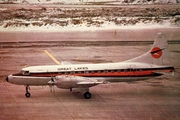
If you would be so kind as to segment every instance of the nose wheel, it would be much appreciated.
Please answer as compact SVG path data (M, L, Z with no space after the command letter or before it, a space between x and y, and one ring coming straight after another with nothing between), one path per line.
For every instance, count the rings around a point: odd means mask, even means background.
M28 92L26 92L25 96L28 98L32 95Z
M26 87L26 91L25 95L28 99L31 95L29 91L28 91L30 88L28 84Z

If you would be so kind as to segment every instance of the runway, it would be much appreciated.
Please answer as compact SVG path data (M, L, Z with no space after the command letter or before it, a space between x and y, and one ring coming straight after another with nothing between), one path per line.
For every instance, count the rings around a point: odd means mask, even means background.
M47 55L50 54L59 62L66 61L73 63L91 63L114 62L118 62L138 56L148 51L153 43L149 42L141 44L141 42L132 44L131 43L123 44L116 44L109 41L105 41L100 44L91 43L87 45L80 46L78 42L74 42L69 47L67 43L61 46L53 45L48 46L47 43L40 42L38 47L33 45L23 46L21 42L17 44L22 47L11 44L1 44L0 53L0 77L1 75L0 84L0 120L37 120L62 119L73 120L77 119L81 120L88 119L100 119L129 120L180 120L180 80L180 43L170 43L169 47L172 63L175 67L176 70L175 75L165 75L159 78L127 83L113 83L102 85L100 85L90 88L92 94L92 98L87 100L83 98L82 94L78 93L73 93L68 90L55 88L55 93L50 92L50 86L30 87L31 97L26 99L25 94L25 87L11 84L5 82L6 75L19 72L24 67L38 65L53 65L58 64ZM50 52L48 54L44 51Z
M151 27L139 28L130 28L132 27L123 28L120 27L116 29L103 29L97 30L89 29L83 30L85 29L78 29L74 31L68 30L70 31L64 31L60 29L57 31L53 31L41 30L42 31L35 30L25 31L27 30L19 31L8 31L0 32L0 38L1 42L10 42L8 43L15 42L34 42L38 43L39 41L52 43L52 41L153 41L157 33L161 32L166 35L167 39L170 41L176 41L180 40L180 36L179 35L180 31L180 27L155 28Z

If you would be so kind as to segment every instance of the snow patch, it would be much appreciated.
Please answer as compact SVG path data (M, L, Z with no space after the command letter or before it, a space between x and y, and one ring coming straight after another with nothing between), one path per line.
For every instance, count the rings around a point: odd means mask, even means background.
M89 25L89 26L85 23L77 24L79 25L70 24L66 26L60 26L56 24L47 25L35 26L34 25L29 23L29 22L26 23L29 24L28 26L24 25L18 27L16 26L12 26L5 28L2 26L0 26L0 31L19 31L23 32L28 31L37 31L42 32L40 31L53 32L60 32L77 31L92 31L101 30L118 29L145 29L150 28L148 29L161 28L178 28L180 27L172 26L171 22L167 20L168 21L164 21L160 24L152 22L146 23L142 22L142 21L134 25L129 24L123 25L117 25L113 22L109 22L105 21L104 22L103 24L98 26L96 25Z

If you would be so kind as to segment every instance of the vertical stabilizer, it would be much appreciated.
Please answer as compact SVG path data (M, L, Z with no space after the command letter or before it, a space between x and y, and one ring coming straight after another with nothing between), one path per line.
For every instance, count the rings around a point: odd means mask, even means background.
M168 47L168 43L166 38L164 34L160 33L158 33L151 49L146 53L140 56L133 59L128 60L126 61L133 62L139 62L152 64L161 65L170 65L169 52Z

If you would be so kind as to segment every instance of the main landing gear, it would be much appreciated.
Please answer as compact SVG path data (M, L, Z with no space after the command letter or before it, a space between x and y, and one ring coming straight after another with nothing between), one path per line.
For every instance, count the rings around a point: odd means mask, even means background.
M28 90L30 89L29 85L26 85L26 91L25 95L28 99L31 95Z
M91 98L91 93L87 91L87 92L84 93L84 98L89 99Z
M91 97L91 93L89 92L89 88L70 88L70 91L73 92L82 93L85 99L90 99Z

